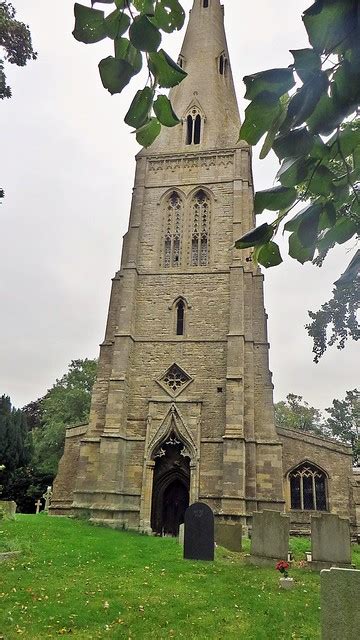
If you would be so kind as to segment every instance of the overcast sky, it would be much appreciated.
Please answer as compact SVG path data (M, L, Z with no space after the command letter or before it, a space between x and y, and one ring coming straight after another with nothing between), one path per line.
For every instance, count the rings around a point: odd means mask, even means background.
M122 237L127 227L137 145L123 119L135 90L141 86L140 76L121 96L112 96L102 88L97 69L98 60L111 54L111 41L86 46L73 40L73 0L13 0L19 18L30 25L38 60L21 69L7 64L7 73L14 97L1 103L1 186L5 188L6 198L0 208L0 336L0 393L9 394L14 405L19 407L42 396L64 372L72 359L96 356L104 334L111 280L119 265ZM359 384L358 368L359 346L350 342L344 351L329 350L317 366L312 361L312 343L304 329L309 308L315 310L330 297L333 282L338 278L352 254L351 246L335 250L321 269L286 259L283 265L265 272L265 283L275 400L284 399L288 391L300 394L312 405L323 408ZM267 68L288 65L293 60L288 50L307 46L306 34L301 22L301 12L312 2L300 0L255 0L251 2L224 0L227 31L232 66L242 115L246 106L242 76ZM255 153L254 169L256 188L271 187L277 164L275 157L259 162ZM166 38L166 48L176 57L184 32ZM193 2L184 0L187 11Z

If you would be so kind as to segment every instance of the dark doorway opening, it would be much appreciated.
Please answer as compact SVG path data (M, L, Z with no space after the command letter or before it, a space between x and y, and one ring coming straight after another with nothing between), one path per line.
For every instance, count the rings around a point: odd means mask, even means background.
M160 535L167 535L178 536L179 527L184 521L184 515L189 503L190 469L190 459L186 454L184 446L177 438L175 434L171 434L164 444L160 446L155 457L151 519L151 526L154 532Z

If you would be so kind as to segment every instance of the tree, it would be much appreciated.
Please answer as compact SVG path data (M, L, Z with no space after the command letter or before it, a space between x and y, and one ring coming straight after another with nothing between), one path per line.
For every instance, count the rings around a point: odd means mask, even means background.
M326 424L331 434L336 438L344 442L352 444L354 464L360 466L360 392L356 389L346 392L345 400L333 400L332 407L325 409L329 416L327 419Z
M4 51L4 58L0 60L0 98L11 98L11 89L7 84L4 68L4 60L10 63L19 66L25 66L29 60L36 60L37 54L33 49L30 31L28 26L21 22L15 19L16 11L12 4L7 0L2 0L0 3L0 46Z
M0 448L1 454L0 465L5 465L5 469L1 472L1 483L3 487L3 498L16 501L19 511L34 512L34 499L42 496L47 486L52 484L63 449L66 427L82 423L88 420L92 387L96 376L97 361L88 359L71 361L67 372L52 387L43 398L30 403L21 410L12 409L10 399L6 396L0 397Z
M35 412L40 418L38 425L33 427L32 434L34 451L32 459L32 465L37 472L55 476L59 460L63 452L66 427L72 426L86 422L89 416L92 386L95 380L97 365L97 360L86 359L82 360L78 359L71 362L67 373L58 380L42 399L25 407L24 411L28 413ZM36 407L40 404L40 409Z
M281 401L274 404L275 412L275 423L277 427L281 427L314 433L318 435L325 435L323 417L320 411L310 406L307 402L303 400L302 396L291 393L286 396L286 401Z

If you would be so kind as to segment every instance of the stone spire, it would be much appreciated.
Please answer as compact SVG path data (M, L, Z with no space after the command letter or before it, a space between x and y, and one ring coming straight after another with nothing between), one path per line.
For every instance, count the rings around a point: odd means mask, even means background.
M237 145L240 127L240 118L231 69L224 25L224 9L219 0L194 0L183 44L179 58L179 63L186 71L188 75L181 84L170 91L170 97L175 111L182 123L172 129L163 128L161 135L150 148L148 152L189 152L227 148L233 148ZM196 114L200 115L201 120L200 143L195 131ZM193 118L192 132L189 128L189 115Z

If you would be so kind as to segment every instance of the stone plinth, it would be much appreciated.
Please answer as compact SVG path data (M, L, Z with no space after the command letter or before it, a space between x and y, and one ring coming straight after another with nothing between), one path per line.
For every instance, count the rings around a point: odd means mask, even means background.
M329 570L322 570L320 575L321 593L321 640L358 640L360 631L360 571L350 569L332 568Z
M242 525L238 523L219 522L215 521L215 542L219 545L231 551L237 552L241 552L242 548Z

